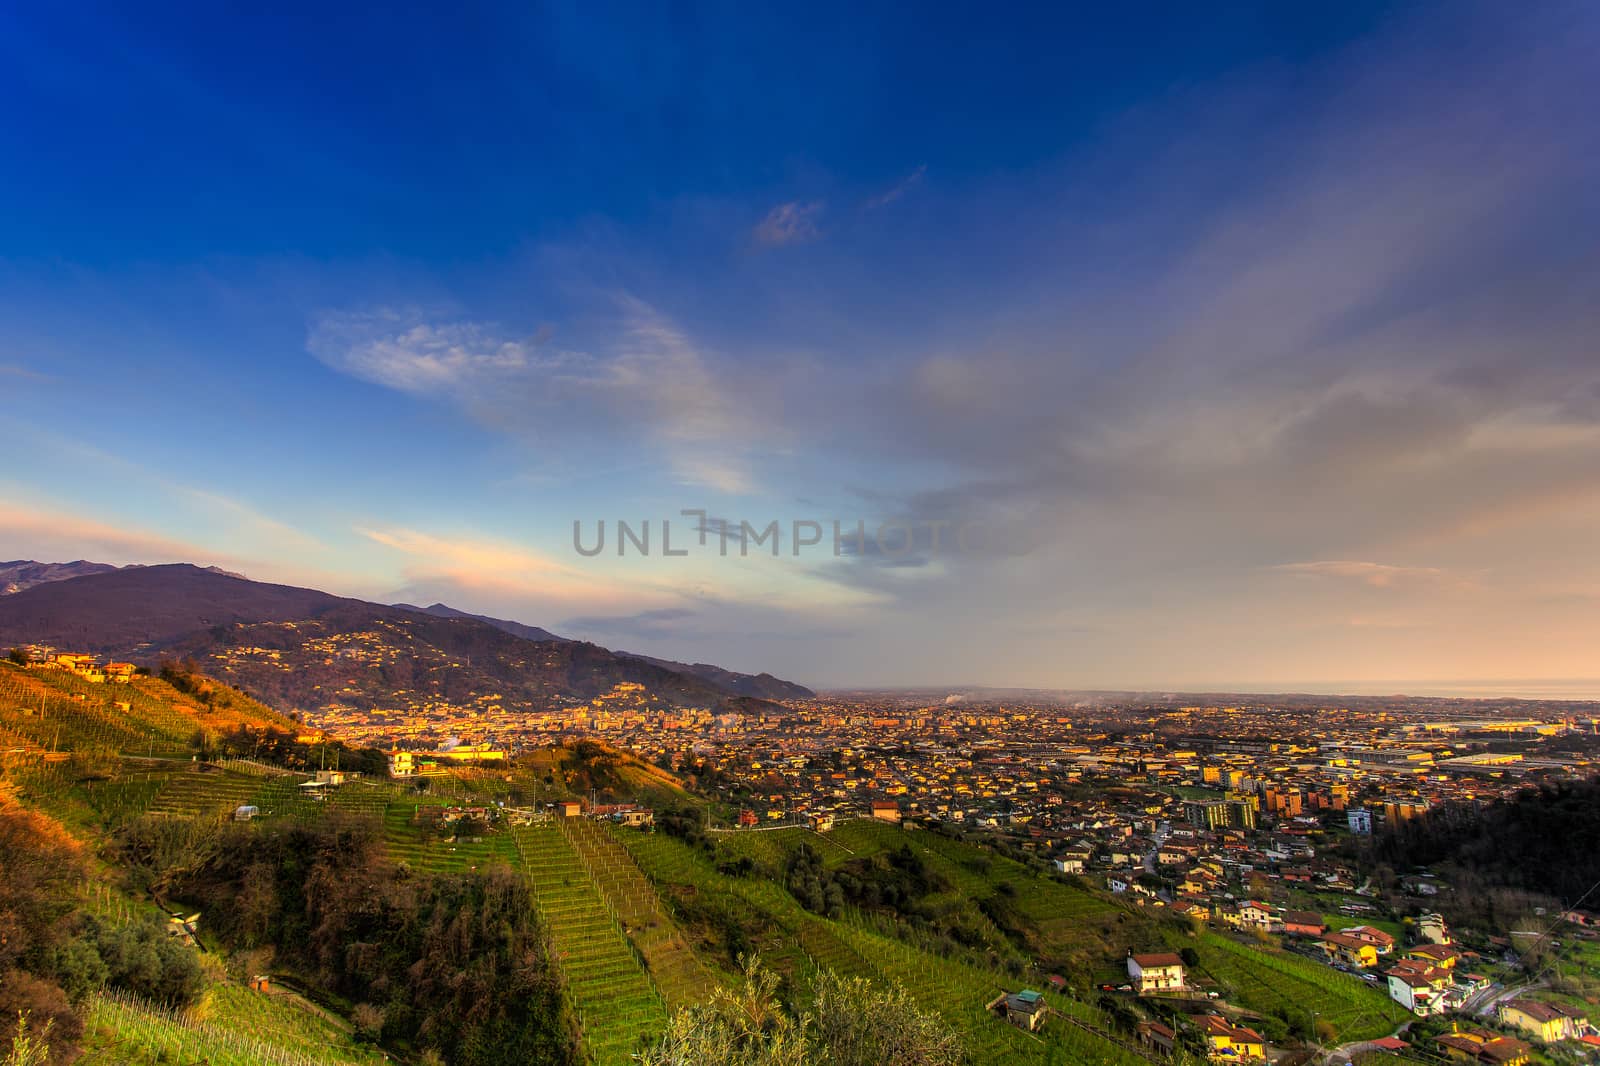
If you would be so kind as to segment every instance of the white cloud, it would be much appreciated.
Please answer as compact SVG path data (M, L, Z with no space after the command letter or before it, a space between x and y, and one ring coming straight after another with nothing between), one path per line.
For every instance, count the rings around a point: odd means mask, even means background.
M419 395L455 389L483 376L512 373L532 368L541 362L536 341L509 339L496 335L490 325L473 322L432 324L422 320L419 312L384 308L369 311L324 313L313 322L307 348L330 367L363 380Z
M818 221L824 206L820 201L805 202L792 201L774 206L756 226L753 232L754 239L761 245L773 247L815 240L819 235Z

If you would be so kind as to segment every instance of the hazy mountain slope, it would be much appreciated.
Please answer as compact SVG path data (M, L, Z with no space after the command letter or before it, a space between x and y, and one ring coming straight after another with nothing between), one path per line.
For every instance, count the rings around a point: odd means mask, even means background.
M619 650L617 655L642 661L682 674L693 676L729 694L762 699L805 699L816 694L800 685L764 673L757 675L743 674L706 663L690 664ZM514 621L473 614L437 603L425 608L402 604L396 606L446 618L465 618L483 622L509 633L535 641L564 641L568 640L542 628Z
M696 677L729 693L760 699L780 700L787 699L807 699L816 695L813 691L796 683L784 680L767 673L752 675L735 672L710 664L700 663L688 664L627 652L618 652L623 656L637 659Z
M0 646L34 641L72 650L129 655L144 648L159 647L200 630L242 622L283 621L313 617L339 603L358 603L313 590L256 582L187 564L125 568L39 585L0 600Z
M21 592L38 584L117 570L115 565L82 560L66 563L46 563L29 560L0 561L0 595L9 595Z
M471 619L443 618L347 600L308 618L285 622L244 623L198 632L167 647L171 654L193 657L206 668L268 701L307 710L334 703L361 709L396 706L402 702L437 700L462 705L493 695L502 705L541 708L566 702L586 701L624 682L636 682L670 705L720 706L730 697L709 684L654 665L620 657L596 645L579 642L532 642Z
M444 618L463 618L482 622L521 638L533 641L563 641L567 639L539 627L509 620L474 614L456 609L442 603L436 603L427 607L418 607L407 604L396 604L399 608Z

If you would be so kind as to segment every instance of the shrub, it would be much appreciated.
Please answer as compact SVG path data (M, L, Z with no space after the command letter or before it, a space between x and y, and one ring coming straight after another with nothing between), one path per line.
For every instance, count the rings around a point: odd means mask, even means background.
M31 1030L28 1012L19 1012L6 1057L0 1061L0 1066L42 1066L50 1060L50 1047L48 1042L54 1023L48 1022L36 1036Z
M166 929L154 918L126 926L109 928L90 917L82 941L94 949L102 960L108 983L149 1000L173 1006L185 1005L194 1001L203 989L204 976L196 953L181 941L168 935Z
M881 990L864 978L843 979L825 971L817 980L815 1012L798 1014L784 1009L778 997L779 978L752 956L741 959L745 979L738 990L719 989L711 1004L677 1012L658 1044L638 1057L641 1066L876 1066L885 1062L905 1066L953 1066L965 1058L958 1039L936 1016L918 1009L904 989Z

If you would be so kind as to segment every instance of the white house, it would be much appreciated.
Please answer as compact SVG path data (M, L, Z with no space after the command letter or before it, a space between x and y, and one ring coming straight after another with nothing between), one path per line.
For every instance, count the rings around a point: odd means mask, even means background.
M1163 953L1137 955L1130 953L1127 959L1127 971L1140 995L1156 992L1183 990L1186 986L1184 967L1182 960L1177 954Z

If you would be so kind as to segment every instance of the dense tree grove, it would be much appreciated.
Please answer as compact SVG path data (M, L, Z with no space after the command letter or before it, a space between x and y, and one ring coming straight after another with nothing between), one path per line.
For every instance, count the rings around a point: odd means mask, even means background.
M217 754L258 760L293 769L336 768L376 776L387 774L386 755L377 749L353 748L337 741L323 741L313 744L300 743L293 734L278 730L255 730L242 727L215 739Z
M808 910L836 918L847 905L875 911L884 911L915 920L926 920L931 917L922 902L931 893L946 891L951 886L926 866L921 858L906 845L880 856L850 860L832 871L826 867L819 853L807 843L788 856L784 880L790 892Z
M573 1062L574 1046L559 983L525 883L504 867L468 875L416 876L384 857L374 823L360 819L332 817L312 826L227 826L194 864L168 880L175 897L204 901L207 927L229 947L270 951L273 970L352 1005L363 1036L433 1050L457 1066ZM157 854L161 843L129 841L126 854Z
M1522 791L1508 800L1479 805L1447 804L1419 818L1385 827L1360 846L1365 866L1377 872L1380 883L1394 878L1394 872L1425 865L1439 867L1455 890L1442 904L1459 921L1491 928L1525 907L1524 894L1537 894L1567 905L1576 905L1600 880L1600 780L1552 782ZM1503 915L1487 912L1503 902L1512 909ZM1587 898L1585 907L1600 906L1600 892Z
M660 809L656 815L656 828L696 847L708 847L708 839L704 831L705 819L701 811L690 807Z

